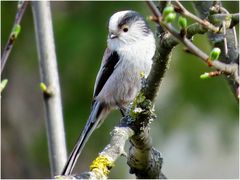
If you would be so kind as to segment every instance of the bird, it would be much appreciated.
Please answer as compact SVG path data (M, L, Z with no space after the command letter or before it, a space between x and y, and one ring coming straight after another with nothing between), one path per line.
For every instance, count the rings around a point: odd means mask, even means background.
M107 47L104 53L99 71L96 78L94 89L90 115L84 128L78 139L76 144L67 161L61 175L70 175L82 150L90 136L96 128L100 126L110 112L115 109L119 109L123 116L128 105L134 100L141 88L142 80L141 73L147 76L150 72L152 64L152 60L156 48L154 35L144 18L138 12L131 10L122 10L114 13L109 19L108 28Z

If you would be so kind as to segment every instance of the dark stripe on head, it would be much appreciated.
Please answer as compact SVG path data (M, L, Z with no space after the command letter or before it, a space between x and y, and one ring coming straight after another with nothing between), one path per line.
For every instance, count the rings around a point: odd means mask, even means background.
M150 32L150 29L147 23L143 17L137 12L134 11L130 11L124 15L121 19L118 24L119 29L120 28L124 25L126 25L124 24L130 25L134 22L138 21L142 21L143 23L143 32L147 34Z

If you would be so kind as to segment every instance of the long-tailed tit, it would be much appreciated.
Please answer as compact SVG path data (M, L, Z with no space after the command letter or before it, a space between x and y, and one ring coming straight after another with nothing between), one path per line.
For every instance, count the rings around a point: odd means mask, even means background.
M76 162L78 157L91 134L102 122L112 109L119 108L120 110L124 110L128 104L134 100L141 87L141 78L140 74L143 73L147 76L150 71L152 63L152 58L155 52L155 40L152 32L142 16L134 11L128 10L118 12L112 15L109 21L109 33L107 41L108 46L105 51L102 61L100 69L97 76L94 88L92 108L91 113L83 131L78 139L76 144L68 160L62 173L62 175L70 175Z

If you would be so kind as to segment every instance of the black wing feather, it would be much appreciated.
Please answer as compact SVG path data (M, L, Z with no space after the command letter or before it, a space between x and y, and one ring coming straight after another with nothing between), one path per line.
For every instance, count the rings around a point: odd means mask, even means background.
M100 73L96 83L97 83L95 89L93 97L95 98L100 92L105 84L106 82L109 78L113 72L116 65L119 61L119 56L117 52L115 51L114 51L110 53L109 57L107 57L107 58L102 66L102 71Z

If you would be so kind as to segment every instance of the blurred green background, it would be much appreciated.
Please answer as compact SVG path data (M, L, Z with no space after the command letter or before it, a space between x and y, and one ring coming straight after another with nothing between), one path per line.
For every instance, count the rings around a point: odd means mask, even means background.
M154 146L162 152L164 160L163 171L168 178L237 178L239 166L238 115L238 105L232 94L224 77L218 77L207 80L200 80L199 75L211 70L197 58L183 51L183 46L179 45L173 50L171 62L160 89L156 107L157 118L151 125L151 130ZM145 17L151 14L148 8L144 2L83 2L51 2L54 31L63 102L63 107L68 150L70 152L89 115L94 82L106 44L108 18L116 11L131 9L138 11ZM9 79L9 83L2 94L2 115L1 128L2 132L1 155L1 178L50 178L47 143L44 120L43 100L39 85L40 80L32 13L29 5L22 21L22 30L15 44L4 71L1 77ZM102 126L94 132L79 159L76 172L82 172L86 170L91 162L109 141L109 133L121 117L119 112L115 111L110 115ZM3 2L1 4L1 50L3 50L13 24L17 2ZM129 169L126 163L126 158L120 156L110 174L110 178L135 178L128 173ZM210 53L211 47L206 36L195 36L194 42L206 52ZM232 13L239 12L239 1L229 2L222 3ZM188 9L192 10L191 2L183 2ZM149 22L154 31L155 25Z

